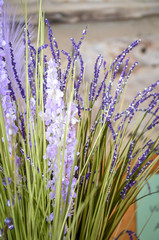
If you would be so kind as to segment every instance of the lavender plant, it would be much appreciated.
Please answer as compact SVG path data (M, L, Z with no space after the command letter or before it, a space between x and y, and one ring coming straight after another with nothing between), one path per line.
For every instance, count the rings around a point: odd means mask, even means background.
M48 20L44 20L40 2L38 34L36 47L32 45L32 30L31 23L27 19L27 4L25 0L25 16L17 27L15 12L12 19L8 12L8 7L0 0L0 141L0 239L66 239L70 240L81 239L112 239L115 235L117 240L126 232L132 240L133 236L138 240L138 235L128 229L118 234L116 229L130 205L135 201L137 195L152 175L159 169L154 167L159 159L158 155L159 147L158 135L154 134L159 120L159 95L156 89L159 84L159 80L137 94L126 109L118 110L127 82L138 62L129 67L129 61L128 54L139 44L138 40L129 45L108 67L102 56L98 56L95 63L93 81L85 87L84 74L84 63L80 49L88 28L83 31L82 36L77 44L72 37L71 42L74 49L74 55L59 49ZM64 71L61 62L61 53L67 57L68 63ZM101 96L100 106L94 120L94 106ZM44 27L48 28L49 46L44 41ZM113 93L113 85L120 76L115 93ZM81 69L76 77L76 65L78 61ZM50 49L50 60L45 53L45 48ZM139 120L134 123L135 115L141 113ZM122 67L122 71L119 77L119 71ZM83 84L86 92L83 94ZM141 107L144 102L146 107ZM104 75L100 74L103 69ZM156 159L152 158L156 154Z

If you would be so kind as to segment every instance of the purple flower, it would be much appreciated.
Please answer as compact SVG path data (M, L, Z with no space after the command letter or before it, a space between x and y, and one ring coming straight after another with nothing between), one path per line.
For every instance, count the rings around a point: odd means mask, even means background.
M4 231L5 230L0 228L0 238L3 237Z
M6 186L8 185L6 184L11 184L11 178L7 177L8 178L4 177L2 180L3 185Z
M9 230L13 230L14 228L13 219L11 217L7 217L4 221L4 222L7 226Z
M8 198L6 205L9 207L12 205L16 204L15 203L16 196L14 194L13 196L13 200L11 202ZM22 200L21 199L21 195L19 194L17 194L18 201Z
M133 240L133 236L135 236L136 239L139 240L139 239L136 233L132 231L128 230L125 230L123 231L119 234L117 238L113 239L116 240L118 240L120 237L121 236L126 233L128 234L130 240ZM121 239L122 239L122 238L121 237Z
M47 219L46 217L46 221L51 221L52 223L54 216L53 211Z
M99 81L99 75L103 61L103 57L100 55L99 55L96 60L96 62L94 68L94 78L92 82L91 83L90 91L89 96L89 102L90 100L93 101L94 99L96 90L98 79ZM105 68L106 61L103 66Z
M6 127L7 138L9 147L9 151L11 155L12 153L12 135L16 135L18 129L15 123L16 117L16 108L14 100L15 100L15 95L14 98L12 93L11 95L12 90L12 86L9 77L8 78L8 73L6 69L6 57L9 56L5 54L7 54L6 50L7 48L9 52L9 47L7 47L7 33L5 33L9 30L6 28L5 30L6 24L5 26L6 20L5 12L4 10L4 14L0 19L0 46L2 46L0 49L0 84L1 86L0 91L0 95L2 100L2 104L4 119ZM2 11L2 6L3 2L1 2L0 10L1 9ZM9 64L8 61L7 64Z
M4 222L4 223L8 226L13 223L13 219L11 217L7 217Z
M48 185L51 191L50 194L50 198L54 199L56 195L56 184L58 176L58 162L59 160L57 156L58 150L61 145L61 160L62 158L63 147L64 135L66 126L67 118L67 112L65 104L63 98L64 94L60 88L60 82L58 79L58 66L56 62L52 59L48 62L47 79L46 97L45 112L39 114L42 118L44 113L44 118L46 126L46 139L48 143L46 151L46 156L44 157L48 159L48 166L52 176L52 180L48 180ZM69 127L66 142L63 171L62 176L62 188L61 193L64 200L66 201L68 190L69 185L71 178L71 174L74 158L76 142L76 134L74 125L76 124L77 120L76 118L77 110L73 102L71 105L71 115ZM76 178L73 176L71 187L70 198L73 193L76 182ZM73 197L77 196L74 193ZM78 168L75 168L74 170L74 171ZM61 170L61 161L60 166Z

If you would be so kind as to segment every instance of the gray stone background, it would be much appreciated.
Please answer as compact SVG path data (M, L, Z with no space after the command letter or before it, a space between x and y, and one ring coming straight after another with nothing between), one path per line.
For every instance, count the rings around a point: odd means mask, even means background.
M81 37L81 34L86 25L88 26L88 32L81 49L86 66L85 77L86 81L90 80L93 74L93 68L95 60L98 54L102 54L109 65L110 62L124 49L134 40L141 39L141 42L137 48L132 51L130 63L137 61L139 62L130 79L125 96L125 106L128 104L134 95L155 81L159 79L159 0L118 0L110 0L104 1L96 0L82 1L76 0L68 1L56 0L58 1L48 0L43 0L43 9L47 17L51 23L54 34L59 45L59 48L71 52L72 48L70 38L73 37L77 40ZM39 0L28 0L28 15L31 16L36 28L38 16ZM19 5L20 0L10 0L11 4L18 5L17 11L20 17L21 12L20 3Z

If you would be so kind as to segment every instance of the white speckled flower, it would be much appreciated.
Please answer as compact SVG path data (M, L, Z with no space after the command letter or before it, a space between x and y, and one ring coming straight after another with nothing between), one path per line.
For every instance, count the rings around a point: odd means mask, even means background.
M59 147L61 146L61 160L60 164L60 168L62 164L62 156L64 137L65 130L67 118L67 112L65 104L63 98L64 93L60 89L60 83L58 80L57 65L53 59L48 62L47 81L47 87L46 92L47 94L45 107L44 118L46 126L46 139L48 143L47 147L46 156L43 157L48 159L48 164L50 173L52 176L52 180L48 181L48 185L51 191L50 194L50 198L54 200L56 193L56 188L55 183L57 179L58 163L59 159L57 155ZM65 151L64 162L62 177L62 188L61 193L64 200L66 200L68 189L74 158L76 142L76 138L75 125L78 120L77 120L75 116L77 112L77 108L73 102L71 105L71 117L68 131L67 135ZM70 198L73 193L76 182L76 178L74 176L73 178L71 187ZM77 167L74 167L74 173L77 169ZM72 197L76 197L75 193ZM41 118L43 113L40 113Z

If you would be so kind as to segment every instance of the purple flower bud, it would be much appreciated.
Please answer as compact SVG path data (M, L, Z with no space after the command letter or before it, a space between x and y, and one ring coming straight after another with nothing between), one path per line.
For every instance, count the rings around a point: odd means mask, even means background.
M128 230L123 230L118 236L118 237L113 240L117 240L121 237L120 236L127 233L129 237L130 240L131 240L135 239L133 237L134 235L136 239L139 240L139 239L136 233L132 231Z
M4 229L1 229L0 227L0 237L3 237Z
M6 204L9 208L11 205L11 204L10 200L9 201L8 199Z
M2 181L3 185L6 186L7 186L7 182L9 184L11 184L11 178L7 177L8 178L3 178Z
M20 93L21 93L22 98L26 99L24 98L27 98L25 96L25 92L22 86L21 80L19 78L16 68L16 63L14 58L14 54L12 44L13 43L9 42L10 53L11 57L12 68L14 73L15 79L18 85Z
M13 230L14 229L14 225L12 224L8 226L8 228L9 230Z
M11 217L7 217L4 221L4 222L8 227L13 225L13 219Z

